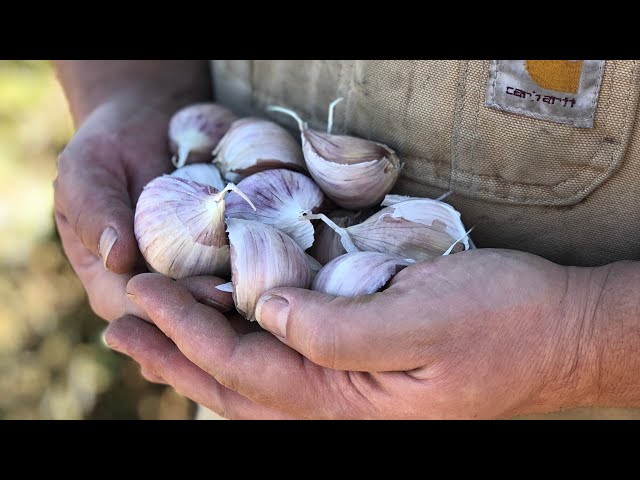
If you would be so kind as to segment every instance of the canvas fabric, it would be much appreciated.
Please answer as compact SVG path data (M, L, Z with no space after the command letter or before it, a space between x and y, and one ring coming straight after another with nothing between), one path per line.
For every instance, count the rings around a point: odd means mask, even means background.
M328 103L340 96L346 99L335 109L334 132L354 135L388 144L405 163L393 193L434 198L451 189L454 193L446 200L461 212L466 227L475 226L472 237L478 247L510 248L529 252L564 265L595 266L625 259L640 260L640 134L638 124L638 61L606 61L602 64L591 127L565 124L487 106L487 88L493 61L451 61L375 60L371 61L279 60L213 60L211 68L215 99L240 114L267 117L297 132L295 122L286 116L264 112L267 105L275 104L294 109L313 128L326 129ZM602 410L594 415L638 418L640 410ZM579 416L589 417L599 410L581 409Z
M491 61L322 61L214 60L211 65L216 99L241 114L268 117L296 131L295 122L284 115L266 113L263 108L272 103L294 109L314 128L325 128L328 103L340 96L346 98L335 112L335 132L355 135L389 144L405 163L394 193L435 197L450 189L455 193L446 200L461 212L465 226L474 226L473 239L479 247L511 248L531 252L561 264L589 266L600 265L619 260L640 258L640 159L640 137L637 133L638 69L637 61L605 61L592 128L582 128L498 110L485 105Z

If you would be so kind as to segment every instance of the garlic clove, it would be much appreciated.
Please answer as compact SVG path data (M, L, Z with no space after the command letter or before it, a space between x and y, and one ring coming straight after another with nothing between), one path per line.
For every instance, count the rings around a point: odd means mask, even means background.
M468 234L460 218L460 213L449 204L431 199L417 199L396 203L377 212L363 222L343 229L321 214L306 216L310 219L320 218L338 234L344 247L347 252L368 251L375 251L395 255L419 261L459 252L470 247Z
M226 184L216 166L210 163L195 163L177 169L170 174L172 177L185 179L203 184L212 186L219 191L224 189Z
M172 161L175 167L179 168L188 163L199 161L209 161L211 157L211 152L217 145L220 140L229 129L232 123L237 117L228 109L214 103L199 103L187 106L175 113L169 122L169 136L170 150L174 154Z
M302 172L306 171L304 159L300 145L288 131L276 123L262 119L249 117L235 121L227 133L221 140L213 153L215 157L214 161L220 169L225 179L234 182L238 182L252 174L269 169L284 168Z
M319 291L330 295L352 297L371 294L379 291L401 270L415 262L409 259L377 252L357 252L355 253L348 253L334 259L322 268L314 280L312 290Z
M225 233L224 214L224 197L230 191L238 191L236 185L230 184L219 193L215 188L188 180L164 175L153 180L145 187L137 203L134 221L134 231L142 255L151 268L158 272L175 279L199 275L209 275L224 276L229 274L229 244Z
M325 222L318 222L315 228L315 241L308 252L323 265L328 263L335 258L347 252L341 242L341 237L331 228ZM374 213L370 210L351 211L340 209L327 214L327 217L335 223L338 227L345 228L360 223Z
M256 207L255 211L249 208L247 204L234 194L228 196L225 214L227 218L237 218L256 221L271 225L290 236L304 251L314 243L314 229L310 220L304 218L303 214L317 211L320 207L324 200L324 195L318 186L308 177L300 173L282 169L275 169L256 173L242 180L237 186L253 201Z
M227 222L227 230L231 247L231 265L234 302L238 311L250 321L255 321L255 307L258 300L266 291L278 287L289 287L308 288L312 279L312 274L306 254L289 236L269 225L243 219L229 218Z
M302 147L306 164L310 174L326 195L342 207L348 209L357 209L377 206L384 197L392 188L396 182L403 164L393 150L384 144L351 136L330 134L333 117L333 108L342 99L337 99L329 108L328 132L325 133L310 129L306 125L294 111L271 105L267 110L285 113L295 118L301 131Z

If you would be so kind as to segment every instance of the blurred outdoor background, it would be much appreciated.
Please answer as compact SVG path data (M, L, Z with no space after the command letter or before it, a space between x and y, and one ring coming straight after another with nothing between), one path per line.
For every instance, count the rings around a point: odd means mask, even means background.
M101 334L106 324L92 313L82 288L64 256L53 221L53 183L57 157L72 134L72 126L64 97L55 79L49 62L43 61L0 61L0 419L193 419L196 405L167 387L151 384L141 377L138 366L132 361L107 349L102 343ZM640 410L608 409L578 409L568 412L532 416L526 418L571 419L602 418L614 419L640 418Z
M195 409L191 402L167 387L152 384L140 377L138 364L107 349L101 342L101 334L106 324L91 312L82 287L66 260L55 230L53 216L53 183L57 157L72 134L72 125L63 94L56 82L49 61L0 61L0 419L192 419Z

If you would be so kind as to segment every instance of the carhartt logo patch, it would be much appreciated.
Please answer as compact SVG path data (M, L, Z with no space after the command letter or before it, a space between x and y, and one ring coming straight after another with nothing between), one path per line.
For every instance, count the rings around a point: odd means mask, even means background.
M605 61L599 60L495 60L491 62L485 101L486 106L539 119L562 123L584 128L592 128Z

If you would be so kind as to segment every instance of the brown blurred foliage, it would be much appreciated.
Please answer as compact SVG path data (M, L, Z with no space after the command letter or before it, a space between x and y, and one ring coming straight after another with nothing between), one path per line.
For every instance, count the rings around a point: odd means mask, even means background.
M168 387L152 384L143 379L135 362L111 351L102 344L101 336L106 324L92 313L82 287L66 260L55 229L52 210L56 158L72 134L72 127L65 100L47 61L0 61L0 394L0 419L184 419L194 417L194 404Z

